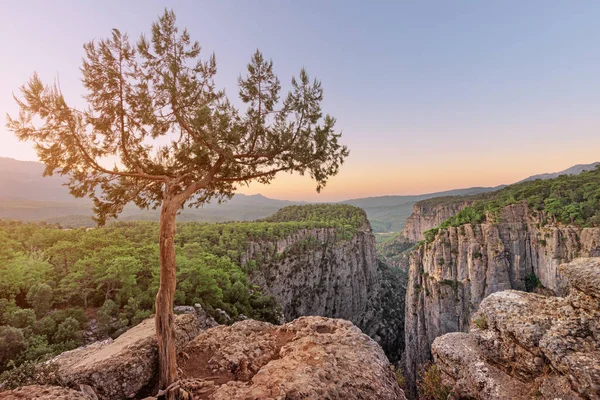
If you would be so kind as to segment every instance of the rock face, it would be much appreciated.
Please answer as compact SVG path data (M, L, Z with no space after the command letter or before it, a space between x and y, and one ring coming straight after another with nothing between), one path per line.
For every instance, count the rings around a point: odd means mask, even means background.
M404 394L397 384L388 360L379 346L371 339L348 321L318 317L302 317L292 322L279 326L251 320L237 322L231 326L221 326L207 330L187 345L180 354L179 361L181 385L200 398L215 400L246 399L365 399L405 399Z
M432 351L445 383L451 385L455 396L482 400L519 399L600 399L600 258L581 258L561 266L561 271L571 286L567 297L550 297L511 290L492 294L482 301L478 311L474 314L469 333L452 333L441 336L433 342Z
M64 353L51 360L58 365L58 374L61 380L67 385L76 387L80 384L85 384L94 388L102 398L109 399L131 398L151 383L157 369L157 347L156 343L154 318L146 320L123 334L113 341L100 342ZM176 348L180 350L202 331L196 315L192 314L177 315L175 319L176 329Z
M449 218L455 215L463 209L473 203L473 200L457 201L450 201L454 197L440 197L432 199L424 200L416 203L413 207L413 213L407 219L402 232L406 238L413 242L417 242L424 239L423 233L428 230L436 227Z
M421 246L412 253L406 301L405 337L406 349L406 375L409 386L414 391L417 369L431 359L430 345L435 338L445 333L467 331L471 316L484 298L495 292L511 289L526 290L526 282L535 282L536 276L543 286L559 295L565 294L566 282L558 266L579 256L600 256L600 229L563 226L541 226L544 215L532 213L525 204L515 204L501 210L500 223L492 224L464 225L460 227L441 230L434 240Z
M375 243L369 224L364 225L352 238L340 237L340 233L332 228L301 230L276 242L253 242L241 260L244 265L251 260L261 260L260 265L249 275L252 282L261 287L264 293L274 296L281 307L286 321L290 321L301 316L312 315L350 320L382 345L392 361L397 360L403 348L404 295L407 279L377 261Z
M365 312L371 292L377 285L377 268L375 240L370 228L366 227L349 240L341 239L335 229L329 228L301 230L276 242L268 242L250 243L246 258L248 260L264 258L260 266L251 275L252 281L261 287L263 291L275 297L282 308L286 320L291 320L304 315L316 315L353 320Z
M92 400L92 398L81 392L62 387L52 386L32 385L18 388L10 391L0 392L0 400L28 400L32 399L41 400Z

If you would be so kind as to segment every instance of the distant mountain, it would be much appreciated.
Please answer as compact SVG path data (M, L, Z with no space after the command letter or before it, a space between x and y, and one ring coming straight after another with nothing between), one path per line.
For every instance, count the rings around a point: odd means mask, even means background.
M519 183L527 181L531 181L539 179L543 180L556 178L561 175L577 175L584 171L592 170L598 166L600 162L595 162L590 164L579 164L562 171L553 173L547 173L535 175L529 177L516 183Z
M68 189L62 185L65 180L59 176L43 177L43 172L45 167L42 163L36 162L15 160L11 158L0 157L0 199L5 200L27 200L47 202L86 202L86 200L79 200L70 195Z
M74 199L63 184L64 180L61 176L43 177L44 165L38 162L21 161L10 158L0 158L0 219L17 219L35 221L57 222L67 226L93 226L90 199ZM339 203L352 205L364 208L375 232L396 232L401 231L407 218L411 213L414 204L419 201L442 196L459 196L476 194L498 190L506 185L492 187L477 187L417 195L368 197L347 200ZM210 203L199 209L185 208L177 219L181 221L220 222L235 220L251 220L263 218L272 214L281 208L290 205L308 203L273 199L260 195L249 195L237 194L230 200L224 204ZM131 205L126 207L119 219L124 220L158 220L159 214L158 210L141 210ZM559 173L535 175L524 180L549 179L562 174L578 174L582 171L591 169L600 163L577 165Z
M419 201L442 196L457 196L470 195L493 191L501 189L504 185L494 187L476 187L461 189L418 195L394 196L384 196L363 198L347 200L340 203L352 205L365 209L368 217L375 232L397 232L403 229L405 221L412 212L414 204Z
M91 200L87 199L76 199L69 192L67 187L63 186L64 178L59 176L43 177L44 164L0 157L0 219L15 219L53 223L57 222L67 226L92 226ZM281 208L290 205L306 203L283 200L271 199L259 194L255 195L236 194L232 199L222 204L210 203L199 209L187 208L178 216L179 221L222 222L236 220L255 220L271 215ZM132 205L128 205L121 215L120 220L159 220L159 210L142 210Z

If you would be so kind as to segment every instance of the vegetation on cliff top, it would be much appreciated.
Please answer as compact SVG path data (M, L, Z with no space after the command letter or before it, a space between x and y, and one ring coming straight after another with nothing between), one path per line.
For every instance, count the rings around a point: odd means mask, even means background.
M596 167L593 171L585 171L578 175L563 175L553 179L528 181L508 186L498 191L465 198L456 197L454 201L476 200L472 204L442 223L439 228L432 229L424 233L426 242L432 242L440 228L455 227L468 223L475 224L485 222L500 223L500 212L503 207L525 201L533 211L539 212L543 223L555 223L585 227L600 226L600 168ZM453 201L448 198L443 201Z
M364 210L354 206L342 204L314 204L310 205L296 206L296 205L284 207L271 216L264 219L264 221L271 222L299 222L321 224L334 227L343 226L357 230L364 226L368 221Z
M156 222L121 222L97 229L62 229L58 226L10 221L0 221L0 277L0 372L12 362L17 365L81 345L88 320L95 319L99 322L95 335L117 335L152 314L158 285L159 257L156 239L159 227ZM242 266L242 257L251 241L277 240L303 229L324 227L337 229L336 239L344 239L350 230L356 231L365 221L364 212L356 207L327 205L284 209L269 219L275 221L239 222L217 224L179 223L175 240L178 269L175 300L177 304L190 305L200 303L210 313L216 316L215 309L221 308L234 317L243 314L251 318L276 322L278 315L277 305L272 297L262 295L260 289L249 282L248 275L259 260L253 260Z

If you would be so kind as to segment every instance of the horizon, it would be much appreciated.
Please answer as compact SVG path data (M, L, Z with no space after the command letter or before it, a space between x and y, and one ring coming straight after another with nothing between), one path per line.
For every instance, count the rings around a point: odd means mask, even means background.
M455 187L443 190L429 192L413 193L402 193L386 194L380 195L376 194L369 196L360 197L342 198L331 200L324 200L320 199L314 200L310 200L302 198L283 198L268 196L261 192L245 192L239 191L235 193L247 196L260 196L272 200L296 202L315 203L333 203L344 202L369 198L397 197L408 196L421 196L442 193L447 191L484 188L498 188L511 185L536 175L545 174L552 174L561 172L569 168L588 165L596 163L600 163L600 161L594 161L589 163L578 163L559 170L552 171L538 172L528 176L525 176L513 182L503 183L496 185L468 186L464 187ZM21 162L32 162L44 165L40 161L34 160L21 160L10 157L0 156L0 159L8 159ZM259 186L265 187L265 185L256 185Z
M358 2L263 2L264 8L233 1L190 3L169 2L97 2L75 3L63 0L51 3L31 1L8 5L0 17L0 31L6 39L0 46L6 60L0 68L0 113L15 115L17 108L12 97L36 70L46 84L58 77L67 100L82 108L79 68L85 41L109 36L111 28L118 28L134 39L148 29L165 7L174 9L179 21L203 47L203 57L215 51L218 66L217 83L235 100L236 82L256 47L272 60L285 92L290 78L304 66L311 76L321 80L324 88L324 111L338 118L337 129L344 132L341 141L351 149L348 160L319 196L310 178L280 174L271 185L240 186L238 193L262 195L282 200L330 202L358 198L432 193L467 187L493 187L518 181L532 175L563 170L577 164L587 164L597 161L596 149L600 147L600 114L600 82L596 76L600 66L600 56L590 52L600 34L596 21L600 5L593 2L571 3L534 1L523 4L512 0L501 4L444 3L398 4L362 4ZM19 143L2 123L0 156L38 161L30 143Z

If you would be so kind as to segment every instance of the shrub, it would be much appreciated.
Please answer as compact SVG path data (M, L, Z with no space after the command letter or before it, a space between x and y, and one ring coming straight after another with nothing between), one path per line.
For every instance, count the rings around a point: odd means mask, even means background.
M531 272L530 274L526 276L525 281L525 287L527 292L532 292L537 288L542 287L541 282L534 272Z
M27 343L22 329L11 326L0 326L0 368L4 367L8 361L13 360L17 357L17 355L27 347Z
M72 317L69 317L59 325L54 336L54 342L73 342L77 344L81 342L82 338L82 335L80 323Z
M426 400L446 400L451 393L451 388L442 383L441 372L436 364L427 363L420 372L417 386L418 384L419 399Z
M82 325L87 322L87 318L83 309L79 307L69 308L55 311L50 315L58 325L65 321L66 319L70 317L78 321Z
M435 228L428 230L423 233L426 242L429 243L433 242L439 231L439 228Z
M6 313L4 316L4 319L7 324L16 328L24 329L33 327L36 321L36 316L34 311L30 309L18 309L10 313Z
M37 316L40 317L46 314L51 308L54 294L52 288L48 285L44 283L38 283L30 288L28 292L26 297L27 301L31 306L34 310Z
M34 330L37 334L45 336L49 339L53 337L56 331L57 323L51 316L47 316L37 321L35 325Z
M406 387L406 381L401 368L399 368L395 370L395 375L396 381L399 387L404 390Z
M49 385L62 386L63 384L58 377L58 365L53 363L39 363L32 361L27 361L17 366L12 363L12 369L6 371L0 374L0 382L2 382L3 388L7 390L13 389L24 386L37 384L40 385Z
M474 322L477 327L482 330L486 330L488 327L487 320L486 316L482 314L475 319Z

